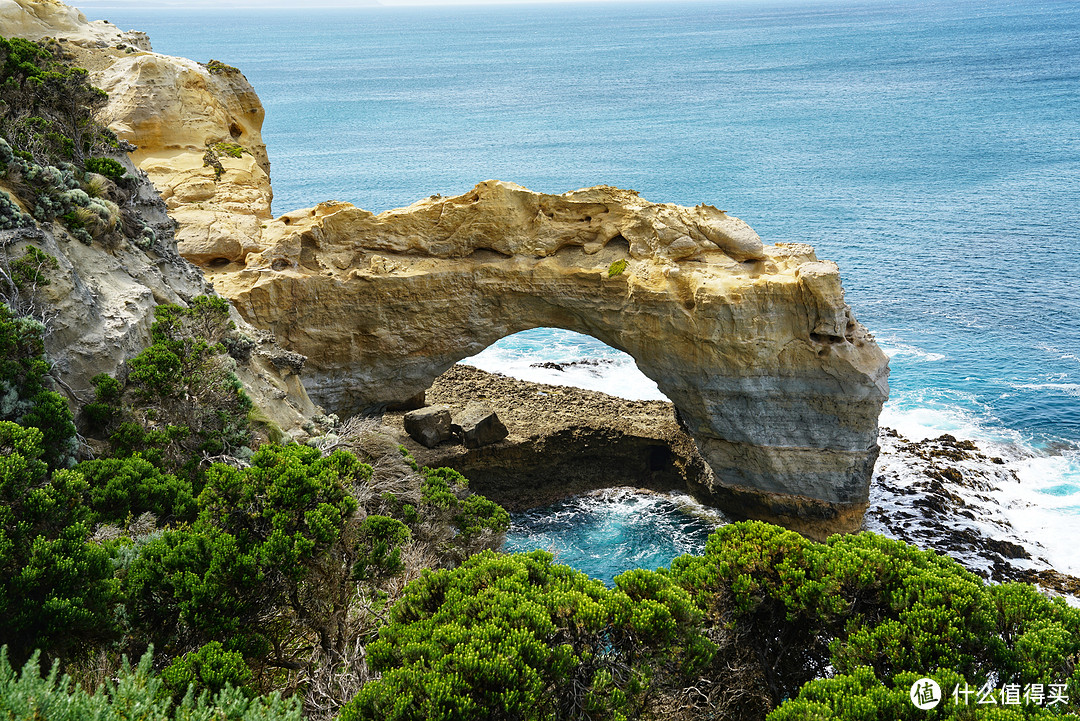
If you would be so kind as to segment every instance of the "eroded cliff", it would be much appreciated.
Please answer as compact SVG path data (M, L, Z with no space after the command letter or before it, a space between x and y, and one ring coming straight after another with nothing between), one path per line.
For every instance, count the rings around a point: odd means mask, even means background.
M257 95L240 70L212 59L202 63L152 52L149 39L143 32L123 32L105 21L90 22L76 9L55 0L0 0L0 36L36 39L50 37L62 40L78 65L87 69L94 84L109 93L108 103L99 118L120 137L137 147L130 155L136 166L145 171L167 204L170 216L177 221L176 237L181 255L198 263L219 257L239 259L257 246L262 224L271 217L270 165L261 133L264 111Z
M149 245L130 236L88 244L76 241L61 221L39 222L34 227L0 231L0 263L11 262L32 245L56 259L57 267L48 273L48 283L37 290L44 305L39 317L50 321L46 344L57 378L76 407L93 398L90 380L96 373L120 373L124 363L149 343L154 306L164 303L186 304L193 296L214 292L198 269L183 259L176 249L211 241L215 258L222 252L220 246L257 236L261 219L270 217L269 166L261 137L262 108L252 88L237 70L218 64L205 65L152 53L145 33L123 32L105 21L90 22L77 10L54 0L0 0L0 36L33 39L54 38L70 63L88 68L93 83L109 89L109 100L101 118L124 140L142 144L132 154L132 161L152 171L151 178L135 169L126 157L118 156L133 178L123 204L153 230L156 239ZM274 345L271 334L252 328L236 315L243 331L257 343L250 360L235 370L261 411L284 430L299 430L318 409L311 402L295 374L302 360ZM32 211L34 198L18 191L18 179L0 178L0 190L10 191L22 211ZM241 155L235 159L223 151L220 174L212 164L204 166L204 156L217 145ZM238 141L249 143L240 152Z
M877 450L877 418L887 394L887 359L845 304L837 267L801 244L766 246L745 223L707 205L690 208L648 202L633 192L603 186L554 196L535 193L509 183L488 180L460 197L432 198L378 215L338 202L280 216L263 231L263 249L240 262L219 261L206 269L215 286L256 326L271 329L284 345L310 357L305 383L313 399L339 414L370 411L414 396L454 363L513 333L533 327L558 327L585 333L630 354L671 400L716 477L711 491L717 504L751 516L782 520L794 527L852 529L860 523Z
M708 489L719 506L813 531L854 529L860 523L877 449L877 417L887 393L887 359L846 306L836 264L817 259L810 245L765 245L746 224L714 208L650 203L631 191L600 187L547 196L507 183L488 181L458 198L435 197L377 216L347 204L329 203L270 219L269 165L260 134L263 107L240 71L218 62L202 64L149 52L149 44L93 24L53 0L0 0L0 16L7 25L37 28L34 18L54 16L78 61L111 96L103 117L122 138L138 146L132 157L160 190L178 227L179 252L200 266L250 323L273 332L285 347L310 357L305 384L313 399L340 413L365 412L413 397L453 363L516 331L539 326L561 327L589 334L628 353L670 398L715 476Z

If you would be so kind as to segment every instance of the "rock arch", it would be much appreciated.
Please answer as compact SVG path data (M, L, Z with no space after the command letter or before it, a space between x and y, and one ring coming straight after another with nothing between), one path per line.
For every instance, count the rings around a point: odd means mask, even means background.
M837 265L817 259L811 246L797 244L764 245L745 223L707 205L690 208L646 202L634 192L601 186L552 197L507 183L488 181L459 197L430 199L376 216L346 203L327 203L280 217L263 232L263 250L225 268L208 269L208 276L252 324L274 331L280 344L309 357L304 383L313 399L339 414L370 410L415 396L452 364L515 332L545 325L585 333L628 353L673 402L715 476L711 491L717 504L746 516L776 519L812 533L855 528L861 520L877 450L877 418L887 394L887 359L845 304Z

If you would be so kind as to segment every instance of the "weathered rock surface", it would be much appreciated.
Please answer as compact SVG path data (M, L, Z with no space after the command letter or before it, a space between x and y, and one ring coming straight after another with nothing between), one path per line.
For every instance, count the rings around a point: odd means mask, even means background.
M54 366L54 375L65 382L61 389L76 408L93 399L91 379L99 373L119 374L124 363L151 343L150 333L155 305L166 303L185 305L195 296L215 292L197 268L178 255L172 234L173 224L155 190L143 174L133 202L142 218L155 229L158 240L150 250L142 250L127 240L107 249L97 242L89 246L75 240L57 223L13 231L0 231L0 260L19 258L31 244L57 259L58 269L45 272L49 282L38 290L49 330L45 340L46 350ZM257 343L249 361L236 366L235 372L260 410L284 431L298 431L310 416L321 412L309 399L294 368L280 367L272 361L283 353L302 358L276 346L270 333L252 327L237 314L233 320Z
M418 463L431 467L450 466L470 479L470 489L488 496L513 512L539 506L576 494L609 487L632 486L662 491L673 490L696 492L707 502L710 473L689 436L677 423L672 404L662 401L632 401L582 389L531 383L457 364L435 380L428 392L428 399L459 414L478 399L498 415L508 431L507 437L497 444L472 449L461 444L443 444L429 450L403 434L401 413L386 413L383 421L396 430Z
M452 436L451 415L449 408L443 405L438 405L415 410L406 413L403 419L403 426L406 433L414 440L428 448L432 448L445 441L449 440Z
M632 192L602 186L559 195L540 195L508 183L489 181L456 198L436 197L376 216L347 204L327 203L270 220L269 168L261 138L262 107L240 72L219 63L199 64L140 51L127 42L69 42L79 61L111 98L105 117L122 138L140 146L134 157L161 190L177 222L181 252L207 270L216 287L256 326L273 332L291 350L309 356L307 390L339 415L382 407L411 399L451 364L518 330L547 325L584 332L631 354L674 403L716 477L711 490L720 505L738 505L751 516L785 518L790 526L854 528L864 509L876 450L876 420L887 391L887 360L844 303L837 268L801 244L766 246L744 222L710 206L688 208L647 202ZM52 0L4 0L6 24L31 29L37 17L51 13L70 25L64 32L103 32Z
M89 22L82 12L57 0L0 0L0 34L4 37L18 37L34 40L50 37L58 38L87 47L104 47L122 44L141 50L150 51L150 42L144 32L124 32L106 21Z
M854 528L864 512L877 446L877 418L887 394L887 359L845 305L837 265L817 259L810 245L765 246L745 223L707 206L688 208L648 202L632 192L602 186L554 196L535 193L509 183L488 180L460 197L431 199L377 215L340 202L286 214L267 225L261 252L248 255L245 263L207 270L216 287L255 325L272 330L284 345L310 357L306 385L313 399L341 415L374 409L414 396L454 363L517 331L547 325L585 333L628 353L673 402L716 476L713 490L719 505L745 507L751 516L789 519L787 524Z
M451 426L451 430L461 441L466 448L478 448L496 443L508 437L508 431L495 412L486 404L470 401L460 413L454 415Z
M91 398L90 378L101 372L116 373L123 363L149 344L154 305L169 302L184 304L193 296L214 291L200 272L177 254L177 239L201 261L238 257L255 246L262 221L270 216L269 164L261 137L262 107L250 85L237 70L218 64L205 65L154 53L144 32L124 32L104 21L89 22L81 12L56 0L0 0L0 36L33 39L58 38L77 64L89 69L92 82L110 93L103 119L122 138L139 146L132 157L164 194L168 207L148 181L141 184L136 201L144 218L153 226L159 239L155 248L145 252L125 243L116 248L88 247L71 240L59 225L0 233L0 245L14 258L28 242L57 258L60 268L42 291L53 312L46 347L73 403ZM250 360L235 371L260 409L284 430L297 429L319 409L310 401L297 375L300 369L273 363L286 352L274 344L272 334L251 327L237 315L236 319L258 345ZM208 148L218 142L244 147L239 158L220 156L221 173L203 163Z

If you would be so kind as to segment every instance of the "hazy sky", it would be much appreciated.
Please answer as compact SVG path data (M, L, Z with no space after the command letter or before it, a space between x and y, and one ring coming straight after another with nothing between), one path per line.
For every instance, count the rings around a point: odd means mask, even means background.
M388 6L419 5L508 4L547 2L629 2L646 0L312 0L308 2L297 2L297 0L65 0L70 4L83 9L128 8L148 9L161 8L204 7L223 8L227 7L244 8L270 7L295 9L317 7L358 7L379 5ZM660 0L649 0L655 2Z

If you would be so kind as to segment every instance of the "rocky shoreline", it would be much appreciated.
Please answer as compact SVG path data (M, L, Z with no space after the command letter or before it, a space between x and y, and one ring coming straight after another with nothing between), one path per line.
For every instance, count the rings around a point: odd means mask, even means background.
M510 434L498 443L474 449L450 441L429 449L413 440L403 430L403 412L388 412L383 421L400 433L401 441L421 465L454 467L470 479L474 489L514 511L541 506L569 496L603 488L631 485L654 490L687 490L688 485L707 484L708 471L690 438L676 421L673 405L663 401L631 401L592 391L527 382L458 364L438 378L426 394L426 402L461 410L470 402L481 401L494 409Z
M610 487L629 486L658 491L686 491L708 505L711 473L676 418L673 405L665 401L633 401L582 389L529 382L457 364L439 378L427 392L425 402L459 409L479 400L494 410L506 426L510 436L496 444L472 450L451 441L429 449L410 439L402 427L403 412L387 412L383 418L421 465L454 467L472 480L473 488L515 511L546 505L566 497ZM994 582L1019 581L1034 583L1054 593L1080 598L1080 579L1055 570L1041 555L1041 547L1022 538L1009 522L998 495L1003 486L1020 483L1003 459L985 454L974 442L946 436L914 442L885 427L880 436L882 451L871 486L870 502L862 528L951 556L974 573Z

